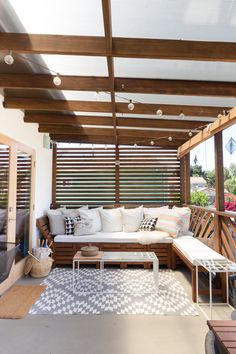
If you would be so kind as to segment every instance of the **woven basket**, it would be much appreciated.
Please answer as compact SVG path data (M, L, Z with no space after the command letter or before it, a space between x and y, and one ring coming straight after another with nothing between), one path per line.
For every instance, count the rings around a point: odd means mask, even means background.
M37 261L38 260L33 259L33 264L31 269L30 274L33 278L39 278L47 276L50 272L51 271L52 263L53 262L52 258L48 257L48 258Z

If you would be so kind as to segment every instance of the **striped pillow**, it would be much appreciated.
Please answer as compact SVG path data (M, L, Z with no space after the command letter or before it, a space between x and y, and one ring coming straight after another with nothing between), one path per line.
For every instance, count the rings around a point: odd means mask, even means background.
M168 210L168 212L165 212L159 216L156 225L156 229L159 230L167 232L173 237L176 237L183 226L183 220L180 214L176 211L172 210Z

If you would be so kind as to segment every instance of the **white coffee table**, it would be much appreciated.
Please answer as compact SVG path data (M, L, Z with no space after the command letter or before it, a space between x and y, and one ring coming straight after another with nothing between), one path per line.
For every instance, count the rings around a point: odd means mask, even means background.
M77 264L77 276L79 276L79 267L81 262L86 263L91 263L91 261L96 261L100 263L101 276L103 276L104 263L113 263L117 262L132 263L153 263L153 275L157 293L159 288L159 260L154 252L99 252L97 256L93 257L86 257L82 256L80 251L78 251L73 258L73 292L75 287L75 270Z

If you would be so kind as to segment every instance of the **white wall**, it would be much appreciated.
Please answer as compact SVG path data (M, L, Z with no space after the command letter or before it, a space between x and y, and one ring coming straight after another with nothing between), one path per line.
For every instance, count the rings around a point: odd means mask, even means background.
M38 217L43 215L45 209L49 209L51 201L52 168L52 151L43 147L43 134L38 132L38 124L30 123L24 123L23 118L23 112L16 109L6 109L2 107L3 98L0 94L0 132L32 148L36 151L36 183L35 206L35 216ZM35 240L33 238L33 245ZM36 231L34 233L36 236Z

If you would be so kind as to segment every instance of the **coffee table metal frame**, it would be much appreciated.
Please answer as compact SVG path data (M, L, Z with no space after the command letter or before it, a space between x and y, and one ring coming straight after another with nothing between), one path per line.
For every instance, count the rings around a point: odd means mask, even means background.
M212 309L213 305L212 298L212 275L215 273L225 273L226 275L226 303L214 303L214 305L227 305L232 308L232 307L229 303L229 283L228 281L229 273L234 272L236 271L236 264L232 262L226 258L222 259L197 259L195 260L196 264L196 301L197 305L199 308L203 313L208 320L213 318L212 317ZM209 274L209 303L201 302L201 307L199 301L199 284L198 267L202 267L206 269L206 270ZM202 308L202 305L208 305L210 308L210 318Z
M132 263L153 263L153 275L156 289L158 293L159 287L159 260L154 252L100 252L100 256L96 257L81 257L81 254L77 252L73 258L73 293L75 289L75 270L77 265L77 279L79 275L80 262L85 263L91 263L91 261L100 263L101 278L103 277L104 263L113 263L117 262Z

